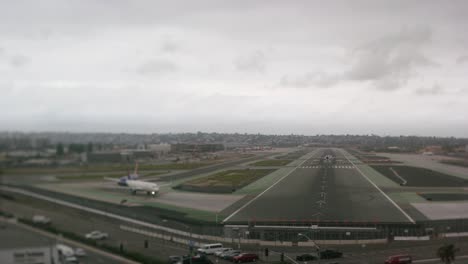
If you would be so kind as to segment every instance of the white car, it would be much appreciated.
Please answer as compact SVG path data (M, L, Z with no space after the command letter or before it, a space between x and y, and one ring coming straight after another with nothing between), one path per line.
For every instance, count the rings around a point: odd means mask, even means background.
M223 245L220 243L216 243L212 244L205 244L201 246L201 247L197 249L197 252L200 254L204 254L209 255L213 254L217 251L223 248Z
M81 248L76 248L74 251L75 256L79 257L83 257L87 256L86 252Z
M51 219L46 217L47 216L39 215L34 215L32 218L33 223L38 224L49 224L51 221Z
M233 249L231 248L221 248L221 249L215 252L214 254L217 258L218 257L222 254L229 251L233 251Z
M87 239L98 240L102 240L108 238L108 234L97 230L95 230L85 235L85 236Z
M78 259L74 256L69 256L64 258L64 263L69 264L77 264L79 263Z

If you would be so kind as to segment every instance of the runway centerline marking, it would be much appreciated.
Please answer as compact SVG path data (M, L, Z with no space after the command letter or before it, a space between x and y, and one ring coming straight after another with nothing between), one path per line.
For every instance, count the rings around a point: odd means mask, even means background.
M385 193L373 182L359 169L361 168L359 168L347 157L342 149L340 149L340 151L343 155L356 169L362 176L378 190L384 197L388 199L388 201L394 205L411 223L415 224L415 221L399 206Z
M306 159L306 160L294 168L288 173L282 177L277 181L274 183L269 187L252 199L246 203L241 207L234 212L222 221L222 223L225 223L227 221L243 209L249 205L254 201L260 197L265 193L272 188L277 184L287 177L293 172L297 169L304 165L303 164L309 160L310 159ZM316 152L318 151L314 151L312 152Z

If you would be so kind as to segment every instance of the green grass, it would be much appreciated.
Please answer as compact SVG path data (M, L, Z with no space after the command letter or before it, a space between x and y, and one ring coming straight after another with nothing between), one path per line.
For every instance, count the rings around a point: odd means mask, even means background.
M206 186L222 185L233 186L237 186L244 185L248 182L249 183L274 171L270 169L245 169L243 170L230 170L224 171L211 175L201 178L191 180L185 183L186 184Z
M371 166L371 167L398 184L402 183L402 179L395 175L394 171L397 172L400 177L407 181L407 184L404 186L421 187L459 187L468 186L468 180L449 175L432 170L424 168L408 166L395 166L375 165Z
M203 177L193 179L183 183L173 188L189 191L192 191L214 193L230 193L235 191L275 171L275 169L245 169L241 170L229 170L223 171L210 175Z
M466 193L422 193L418 195L422 196L425 199L429 201L464 201L468 200L468 194Z
M254 163L252 163L248 165L255 166L284 166L290 163L293 160L287 159L270 159L266 160L262 160Z

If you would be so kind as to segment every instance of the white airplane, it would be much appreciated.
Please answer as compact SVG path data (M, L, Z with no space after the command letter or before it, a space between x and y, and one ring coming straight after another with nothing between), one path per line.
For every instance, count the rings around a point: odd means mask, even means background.
M126 187L130 189L132 194L134 195L138 192L136 191L141 191L145 192L149 195L155 196L158 194L160 187L161 186L156 183L148 182L147 181L137 180L139 176L138 173L138 164L136 164L135 167L134 173L132 174L129 173L127 176L124 176L119 179L109 178L104 178L115 182L120 186Z

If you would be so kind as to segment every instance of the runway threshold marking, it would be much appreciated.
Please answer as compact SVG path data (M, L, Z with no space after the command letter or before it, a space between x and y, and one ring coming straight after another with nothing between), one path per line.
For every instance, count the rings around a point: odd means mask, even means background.
M378 190L384 197L388 199L388 201L394 205L411 223L415 224L415 222L413 218L412 218L399 206L385 193L360 170L360 168L359 168L347 157L342 149L340 149L340 151L343 155L356 169L362 176Z
M235 211L230 215L223 220L222 223L224 223L227 221L239 212L249 205L254 201L260 197L265 193L272 188L277 184L287 177L298 168L300 168L305 162L309 160L310 159L306 159L300 164L294 168L289 172L274 183L269 187L252 199L246 203L241 207Z

